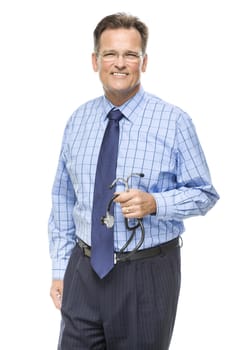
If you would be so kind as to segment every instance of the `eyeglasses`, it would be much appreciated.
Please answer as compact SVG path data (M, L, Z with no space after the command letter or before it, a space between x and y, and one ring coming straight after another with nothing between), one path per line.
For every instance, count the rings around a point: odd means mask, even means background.
M143 56L142 53L140 53L132 51L127 51L121 54L119 52L115 51L105 51L102 53L98 53L97 56L100 56L104 62L111 63L109 62L114 62L121 57L128 63L136 63L140 60L138 59Z
M119 253L123 253L132 241L136 233L136 229L139 228L141 229L141 237L140 239L134 248L128 255L128 257L138 250L143 243L145 238L145 232L143 223L142 219L138 218L134 219L132 224L132 220L125 218L125 225L127 230L132 231L132 232L129 238L124 245L120 250ZM115 194L111 199L107 206L106 215L101 218L101 222L107 226L107 228L110 228L114 226L114 216L110 214L110 212L111 206L114 200L119 194ZM129 179L134 176L144 177L144 173L133 173L126 178L127 179L121 178L116 178L110 186L109 185L110 189L118 182L120 182L124 184L126 189L124 190L129 191ZM120 258L117 259L120 260Z

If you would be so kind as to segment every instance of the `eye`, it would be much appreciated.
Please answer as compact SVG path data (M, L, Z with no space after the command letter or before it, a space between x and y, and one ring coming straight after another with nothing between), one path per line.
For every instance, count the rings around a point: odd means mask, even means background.
M134 59L139 57L137 53L133 53L129 52L127 54L126 52L126 56L125 54L126 58L133 58Z
M116 57L116 54L112 52L107 52L103 54L103 57L106 58L112 58Z

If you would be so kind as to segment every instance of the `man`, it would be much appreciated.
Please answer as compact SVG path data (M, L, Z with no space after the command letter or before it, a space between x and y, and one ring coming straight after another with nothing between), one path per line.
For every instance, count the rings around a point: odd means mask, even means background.
M51 289L51 296L57 309L61 307L62 321L58 348L63 350L86 349L165 350L169 348L175 320L180 287L180 251L179 238L184 231L183 219L206 214L215 204L219 197L212 184L206 160L191 119L184 111L143 90L140 80L142 72L146 71L148 58L146 51L148 36L148 27L136 17L122 13L118 13L103 18L96 27L94 33L94 52L92 56L93 70L98 73L105 94L88 102L79 107L70 118L65 130L59 162L52 193L53 202L49 225L50 252L53 263L53 279ZM113 110L118 114L113 131L107 131ZM116 160L114 175L110 176L112 165ZM111 239L113 248L106 248ZM105 258L109 261L106 269Z

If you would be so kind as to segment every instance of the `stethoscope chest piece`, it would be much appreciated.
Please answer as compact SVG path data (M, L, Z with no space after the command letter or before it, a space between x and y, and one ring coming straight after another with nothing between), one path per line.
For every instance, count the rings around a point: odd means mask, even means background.
M109 213L109 211L107 211L105 216L101 217L101 220L102 224L105 224L107 228L112 228L114 225L114 216Z

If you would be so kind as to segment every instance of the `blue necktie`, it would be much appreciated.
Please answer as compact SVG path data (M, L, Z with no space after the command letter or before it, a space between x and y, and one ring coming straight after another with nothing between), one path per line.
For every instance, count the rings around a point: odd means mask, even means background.
M113 228L107 228L107 226L101 222L101 219L104 215L109 202L113 196L114 190L109 188L109 187L116 177L116 171L118 150L119 134L119 121L124 115L118 110L111 110L107 116L109 120L105 132L99 154L97 166L93 201L92 220L91 245L91 263L93 268L101 279L114 267L114 234Z

